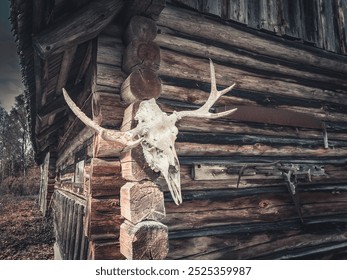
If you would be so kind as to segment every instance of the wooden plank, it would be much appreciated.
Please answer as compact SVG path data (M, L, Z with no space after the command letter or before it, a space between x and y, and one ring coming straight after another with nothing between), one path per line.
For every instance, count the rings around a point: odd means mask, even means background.
M311 3L307 1L301 1L302 6L303 20L303 27L304 33L305 35L304 40L313 44L314 44L319 47L322 47L322 43L321 38L319 33L320 23L320 15L318 1L313 1L315 2Z
M239 0L233 1L235 0L229 0L229 18L233 20L237 21L241 23L248 24L248 16L249 10L248 12L249 5L249 1ZM251 19L250 21L255 23L255 19ZM255 14L250 15L254 17L255 17ZM249 12L253 12L254 14L254 10ZM251 4L254 4L252 2L251 0Z
M76 85L81 82L84 76L87 72L89 66L91 62L92 58L93 42L91 41L88 45L87 49L80 67L74 83Z
M99 1L93 1L76 12L71 15L62 22L53 25L47 29L42 31L37 35L33 39L35 47L42 58L46 58L50 55L61 52L75 45L77 45L87 41L95 37L107 26L123 7L124 1L104 0Z
M76 231L77 233L77 228L78 210L78 204L74 201L73 209L71 212L72 217L71 224L71 233L69 237L70 241L69 240L68 258L69 260L73 260L74 258L75 245L77 236Z
M82 240L83 234L84 236L83 229L83 222L84 206L80 204L77 204L76 221L76 229L75 238L74 251L72 259L75 260L79 259L81 250L82 250L81 246Z
M333 1L327 0L320 0L321 22L322 39L323 43L323 48L330 51L336 52L337 50L336 40L335 27L335 16L336 16L333 11Z
M125 222L121 225L120 234L120 252L128 259L135 259L142 260L155 259L159 260L165 258L168 252L168 228L164 225L158 222L150 221L144 221L134 225L129 222Z
M71 243L71 235L73 234L73 230L72 225L73 227L74 209L74 204L75 206L74 200L73 200L69 198L68 201L68 206L69 204L67 216L66 218L67 220L67 226L65 238L66 240L64 254L64 259L69 259L69 254Z
M346 54L347 52L347 8L346 10L347 5L347 1L345 0L338 0L334 2L336 3L334 7L335 18L337 22L337 34L339 46L339 50L341 54Z
M260 0L249 0L247 1L248 5L247 8L248 14L248 18L247 16L248 22L248 26L252 27L253 28L257 28L257 30L260 26Z
M281 0L282 10L282 17L283 21L282 28L284 30L284 34L288 36L300 39L303 37L302 30L302 16L301 5L300 0Z
M278 12L278 4L277 6L276 0L260 0L260 29L264 29L268 31L277 33L279 31L278 26L277 18Z
M223 0L202 0L202 11L203 13L207 13L215 15L219 17L223 16L222 15L223 4Z

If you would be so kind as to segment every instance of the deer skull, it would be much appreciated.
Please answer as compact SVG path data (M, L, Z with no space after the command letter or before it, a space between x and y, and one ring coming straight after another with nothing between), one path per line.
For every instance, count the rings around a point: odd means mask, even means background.
M221 91L217 91L214 66L210 59L211 85L211 92L209 97L205 104L197 110L174 112L168 115L161 110L154 99L146 100L141 102L135 118L138 122L137 126L133 129L126 132L117 131L103 128L85 115L75 104L68 95L64 88L63 90L64 98L71 109L80 120L100 134L103 139L110 141L116 141L124 145L124 150L133 148L138 145L142 146L145 159L152 170L159 171L166 181L174 202L178 205L182 202L180 179L180 166L174 145L178 132L176 125L177 121L184 117L209 118L217 118L226 116L237 110L234 109L218 113L210 113L209 111L216 101L223 95L231 90L236 85L234 84Z

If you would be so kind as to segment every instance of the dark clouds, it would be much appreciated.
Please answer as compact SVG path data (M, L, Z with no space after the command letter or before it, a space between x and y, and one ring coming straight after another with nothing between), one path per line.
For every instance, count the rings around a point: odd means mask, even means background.
M18 58L16 51L16 46L14 42L14 38L10 32L10 25L8 19L8 1L1 0L0 3L0 70L0 103L6 110L10 110L14 103L15 96L23 92L24 87L21 81L21 77Z

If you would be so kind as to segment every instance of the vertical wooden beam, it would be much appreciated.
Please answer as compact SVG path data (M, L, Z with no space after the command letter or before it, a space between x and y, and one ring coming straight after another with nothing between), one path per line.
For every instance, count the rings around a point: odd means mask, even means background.
M120 197L121 203L121 212L126 221L120 226L120 251L127 259L162 259L166 257L168 250L168 238L167 227L158 221L165 217L165 211L163 194L153 182L158 176L148 165L144 157L142 147L138 146L127 152L121 154L122 177L128 181L121 189ZM125 50L122 70L129 75L122 85L121 90L122 99L129 105L125 111L121 130L128 130L136 126L135 117L140 101L152 98L158 98L161 93L161 82L157 73L160 62L160 49L153 41L156 36L157 27L155 21L142 17L135 16L131 19L124 36L128 45ZM165 5L165 1L151 1L150 5L141 13L155 19ZM138 19L144 23L144 28L139 24ZM140 5L149 4L144 0ZM132 1L133 4L140 1Z
M69 76L70 71L73 61L76 52L77 46L74 46L66 50L65 51L63 57L62 63L61 64L59 76L56 87L56 93L57 95L61 95L62 91L62 88L65 87L66 84Z
M79 83L82 79L85 74L92 59L92 47L93 45L92 40L88 45L85 56L79 69L79 71L75 80L75 85Z

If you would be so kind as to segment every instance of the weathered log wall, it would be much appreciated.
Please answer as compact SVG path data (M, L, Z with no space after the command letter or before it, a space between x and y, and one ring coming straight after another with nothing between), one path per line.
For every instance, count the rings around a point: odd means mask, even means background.
M236 25L222 23L216 18L203 17L196 13L168 5L158 20L159 33L155 40L161 47L160 77L163 83L163 91L159 102L165 111L195 109L207 99L209 88L208 57L214 61L217 75L217 84L224 87L236 82L237 86L231 93L221 99L216 106L217 111L239 106L239 112L225 119L213 120L200 120L188 119L180 121L176 149L180 159L183 195L183 204L176 207L167 194L165 205L167 216L163 223L169 226L170 248L168 258L182 258L284 258L289 249L293 252L290 258L310 256L315 252L324 253L345 251L346 241L343 234L339 237L328 235L335 228L331 223L335 222L341 225L342 232L346 232L346 204L347 190L346 162L347 144L345 134L347 121L345 96L347 89L344 77L347 71L345 57L323 52L258 32L250 31ZM312 165L325 171L323 176L299 178L298 194L305 226L301 225L298 212L288 191L281 171L272 166L277 162L287 165L296 164L303 166ZM197 166L206 164L215 167L220 165L229 171L223 171L224 177L220 178L213 168L200 179L192 172ZM314 125L315 121L308 125L299 120L292 119L291 112L304 113L300 117L325 122L328 138L328 148L324 139L324 126ZM268 108L278 109L278 118L258 115ZM252 168L241 177L239 189L236 189L241 169L259 164L263 167ZM319 225L326 226L326 230L319 230ZM289 232L281 235L282 230ZM184 249L178 244L185 244Z
M167 112L195 109L206 101L210 86L207 57L213 59L216 69L217 83L221 88L237 82L236 89L219 100L213 109L220 111L233 107L240 108L233 116L217 120L183 119L178 123L179 131L176 148L181 165L183 204L177 207L165 191L165 210L157 205L166 218L156 216L148 219L160 220L169 230L169 258L217 259L234 258L302 258L313 255L343 254L345 250L347 182L346 167L347 143L345 134L347 127L346 101L347 85L345 78L347 70L345 57L287 40L227 22L168 4L159 17L157 34L148 39L134 40L135 35L123 36L124 28L112 22L86 50L84 71L92 81L73 96L80 107L101 126L114 129L126 129L131 124L122 121L128 103L144 98L133 85L137 86L136 71L145 71L151 81L158 81L158 73L162 90L159 100L161 108ZM146 190L157 197L160 193L152 186L144 190L136 183L125 185L126 181L141 181L138 176L145 176L143 170L137 169L138 150L121 156L121 147L103 140L75 118L70 117L57 147L62 151L57 159L58 180L56 186L86 204L83 231L88 240L88 259L121 259L119 239L122 230L126 257L139 258L133 248L157 241L150 239L142 228L155 232L165 240L167 228L158 229L157 224L141 220L136 205L141 209L146 202L136 198ZM286 168L293 165L307 171L299 176L298 196L305 225L301 224L298 211L289 193L279 167ZM243 18L230 1L202 1L212 5L203 12L217 14L224 10L214 3L228 3L230 18L236 16L250 26L256 25L256 10L246 8L255 15ZM72 247L68 237L58 234L64 258L70 258ZM287 36L296 37L303 31L294 28L297 19L290 18L292 25L280 28ZM83 182L75 182L76 161L84 159ZM65 206L62 199L56 201L55 210ZM240 1L239 10L247 2L248 6L258 1ZM131 26L127 34L135 34L137 26ZM158 259L167 254L162 249L158 254ZM309 177L307 168L318 176ZM123 224L121 210L128 221ZM158 97L158 87L155 91L151 97ZM338 228L341 234L331 235ZM265 30L270 26L261 21ZM124 199L121 206L121 186ZM156 45L160 46L159 60ZM202 9L200 4L193 8Z
M287 39L300 41L330 51L343 54L347 54L347 1L345 0L274 0L170 0L169 3L173 3L185 6L206 14L211 14L226 20L231 20L251 28L260 30L285 37Z

